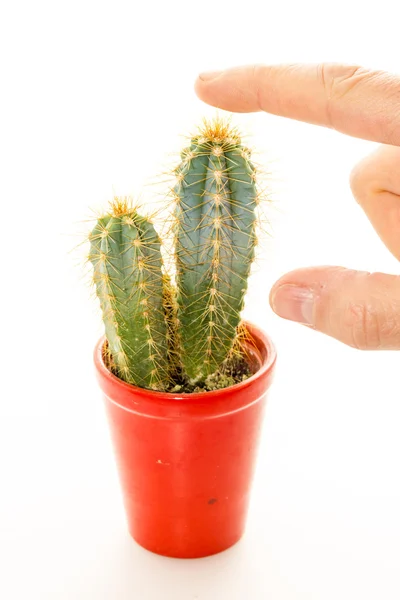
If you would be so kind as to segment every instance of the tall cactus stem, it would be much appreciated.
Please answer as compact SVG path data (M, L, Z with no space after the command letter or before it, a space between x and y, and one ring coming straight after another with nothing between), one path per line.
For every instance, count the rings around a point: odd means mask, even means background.
M175 217L175 246L177 270L177 296L179 331L181 342L181 358L184 370L191 380L199 380L214 372L223 362L235 346L238 328L256 243L256 211L258 200L255 168L250 159L250 152L242 143L238 132L219 118L210 123L206 122L197 135L193 136L189 147L182 152L182 161L175 171L177 179L174 194L176 202Z

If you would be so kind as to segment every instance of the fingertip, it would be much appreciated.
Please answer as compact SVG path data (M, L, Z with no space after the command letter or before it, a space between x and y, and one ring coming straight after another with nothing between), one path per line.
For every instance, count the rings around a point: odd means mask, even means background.
M269 295L269 303L272 310L277 314L275 302L275 297L278 290L281 286L285 284L283 280L284 280L284 276L278 280L274 283L270 290Z
M208 104L217 108L221 108L218 103L218 89L212 84L222 75L222 71L214 71L212 72L208 72L200 73L197 78L194 85L195 92L199 99Z
M202 82L208 82L213 80L216 78L221 75L222 71L218 70L219 71L214 71L204 72L199 74L198 79Z
M275 283L270 290L269 294L269 298L268 298L271 309L275 312L274 307L273 300L275 292L276 284L277 283Z
M197 95L201 100L210 105L220 109L239 113L260 111L257 101L257 96L248 74L250 69L243 67L237 67L221 71L213 71L201 73L197 78L195 84L195 91Z
M204 80L203 81L202 76L201 74L197 76L197 77L194 84L194 89L197 96L202 100L203 100Z

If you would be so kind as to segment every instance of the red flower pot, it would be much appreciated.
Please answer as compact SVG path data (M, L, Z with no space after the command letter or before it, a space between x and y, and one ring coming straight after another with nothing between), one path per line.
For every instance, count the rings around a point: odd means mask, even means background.
M103 338L98 343L95 350L95 363L98 379L104 395L130 533L141 546L155 553L171 557L188 558L204 557L226 550L240 539L244 531L252 479L267 390L271 383L277 354L270 339L253 325L246 324L255 342L249 349L258 365L258 371L246 381L225 389L198 394L179 394L155 392L139 388L121 381L106 368L102 358Z

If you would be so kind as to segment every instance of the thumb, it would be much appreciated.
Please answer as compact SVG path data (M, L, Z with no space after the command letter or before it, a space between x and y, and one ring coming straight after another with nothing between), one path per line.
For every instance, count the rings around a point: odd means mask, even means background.
M341 267L316 267L296 270L283 276L273 287L270 294L270 303L275 313L283 318L302 323L335 338L353 347L361 349L400 349L400 277L381 273L369 273L345 269Z

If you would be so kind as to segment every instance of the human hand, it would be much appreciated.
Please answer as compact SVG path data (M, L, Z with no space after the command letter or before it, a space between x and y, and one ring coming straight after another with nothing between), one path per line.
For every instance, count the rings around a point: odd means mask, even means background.
M384 243L396 258L400 260L400 78L382 71L369 71L359 67L334 64L308 65L249 66L199 75L195 88L199 98L213 106L234 112L265 112L328 127L349 135L385 144L357 165L351 174L350 183L354 195ZM388 274L361 272L338 267L315 267L295 270L285 275L274 284L270 294L270 302L275 313L284 318L301 323L331 336L353 347L364 349L400 349L400 277Z

